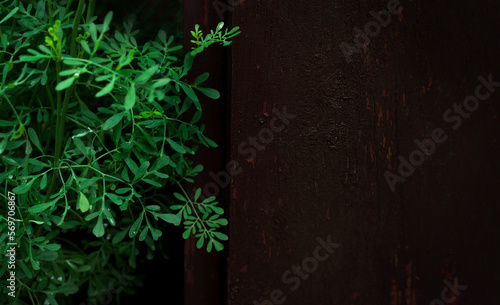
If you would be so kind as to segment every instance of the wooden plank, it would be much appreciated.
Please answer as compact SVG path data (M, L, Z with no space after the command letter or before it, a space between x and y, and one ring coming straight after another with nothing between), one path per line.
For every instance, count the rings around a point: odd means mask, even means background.
M452 281L456 275L471 287L463 297L477 302L494 300L491 288L486 285L499 270L492 257L500 252L495 238L500 230L493 222L498 216L496 185L499 180L496 136L500 128L497 121L498 103L478 112L475 124L441 145L403 184L397 184L393 193L384 175L387 170L397 173L399 155L408 156L415 148L414 140L432 137L432 131L442 125L449 127L442 117L445 110L474 92L478 75L498 71L498 43L487 39L485 23L499 25L492 2L479 5L471 1L466 4L447 1L440 4L417 1L401 1L403 12L394 11L396 1L362 1L342 3L327 1L256 1L239 1L234 10L233 23L242 27L244 39L237 40L233 46L230 159L238 162L241 172L233 177L230 195L230 233L228 267L228 304L426 304L439 297L447 278ZM313 253L328 237L340 246L323 261ZM343 41L353 46L353 32L359 41L371 40L365 47L361 45L348 61L340 46ZM377 30L372 22L380 22L370 11L388 10L391 20ZM365 39L355 28L368 33ZM476 8L480 6L480 13L471 14ZM271 129L286 124L283 130ZM283 120L285 110L291 116Z

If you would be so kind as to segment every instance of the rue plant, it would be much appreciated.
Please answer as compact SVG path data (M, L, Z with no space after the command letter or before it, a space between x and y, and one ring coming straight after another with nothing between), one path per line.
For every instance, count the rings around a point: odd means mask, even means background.
M201 85L210 76L205 72L191 84L184 81L193 64L196 55L212 44L219 43L227 46L238 33L238 28L224 29L222 23L205 36L197 25L192 32L194 47L183 57L181 45L175 45L173 37L160 30L155 40L139 45L134 37L137 32L131 23L126 23L119 29L112 23L112 12L99 22L93 13L94 1L18 1L0 1L0 181L3 191L1 195L0 249L3 257L7 253L8 243L15 243L16 304L76 304L71 295L83 290L89 297L95 297L104 285L115 278L116 270L136 269L138 256L152 259L158 252L163 253L160 238L169 225L184 226L183 238L195 235L198 248L221 250L227 237L220 229L228 223L214 197L200 200L201 188L191 198L182 186L191 181L204 167L189 160L200 146L217 147L215 143L203 134L205 126L198 123L202 114L199 93L215 100L220 96L216 90ZM9 192L15 193L15 217L9 220L7 211ZM0 304L13 302L6 285L1 286ZM0 277L6 280L10 271L2 258ZM15 236L8 234L9 229L15 230Z

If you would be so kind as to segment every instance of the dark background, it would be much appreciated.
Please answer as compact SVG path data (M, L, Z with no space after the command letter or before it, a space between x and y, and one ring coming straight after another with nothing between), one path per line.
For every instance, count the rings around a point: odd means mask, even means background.
M499 215L499 124L498 120L500 92L495 92L455 130L443 118L444 112L474 93L480 75L500 81L499 4L495 1L399 1L403 12L391 16L391 21L347 62L339 45L344 42L352 45L356 27L362 29L375 18L369 12L385 9L390 1L323 1L234 0L223 10L226 26L239 25L242 31L230 48L213 48L197 57L189 81L206 70L211 73L209 87L217 88L224 96L218 101L204 101L204 117L210 137L220 144L220 149L203 151L196 157L208 169L197 183L201 187L212 181L207 173L223 171L228 160L238 161L243 172L232 178L230 187L220 189L219 200L226 205L230 237L224 253L208 254L196 249L192 240L185 243L185 258L177 251L172 260L149 263L139 270L146 272L145 286L129 304L157 299L156 304L246 304L265 304L274 289L280 289L286 298L285 304L380 304L403 305L430 304L433 299L441 299L445 279L468 287L450 304L493 304L498 299ZM404 183L397 183L392 193L383 175L388 170L397 175L398 155L407 158L417 147L414 141L430 138L435 128L443 128L447 136ZM310 256L318 244L317 237L327 238L342 245L292 292L282 280L283 273ZM222 20L212 1L183 0L183 27L186 50L190 48L188 33L197 22L206 33ZM237 147L268 126L276 114L273 109L284 109L296 116L250 163ZM181 249L180 233L174 232L168 237L173 249ZM159 24L170 10L157 9L153 20ZM133 9L119 2L125 13Z

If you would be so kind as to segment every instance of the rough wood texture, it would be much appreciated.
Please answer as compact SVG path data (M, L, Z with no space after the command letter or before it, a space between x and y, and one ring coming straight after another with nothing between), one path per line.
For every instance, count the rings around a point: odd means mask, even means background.
M223 50L218 49L201 57L204 62L198 71L216 72L213 85L230 84L227 97L232 96L227 112L219 104L206 104L204 117L216 140L230 151L225 158L223 148L199 159L216 173L225 169L227 162L234 160L231 187L221 189L220 198L229 195L230 242L226 243L226 263L219 272L214 272L222 258L194 250L193 242L186 243L186 304L265 304L386 304L397 305L438 304L488 304L496 302L499 267L499 196L499 92L488 93L485 87L478 91L484 98L472 112L457 108L470 95L475 96L480 76L500 81L499 44L496 33L500 25L497 2L493 1L369 1L289 1L233 0L233 23L244 30L232 46L231 71L226 76L221 69ZM185 27L188 31L196 22L213 29L219 20L212 1L186 0L185 5ZM395 183L393 193L386 179L387 172L397 175L402 162L399 156L419 164L413 171L403 166L400 171L406 176L404 183ZM362 44L348 61L340 45L344 42L354 46L354 39ZM369 12L394 11L380 20ZM319 247L329 240L334 244L330 253ZM284 129L280 130L285 109L290 117ZM201 185L215 181L206 174ZM378 34L373 21L384 24ZM474 107L474 99L467 99L467 107ZM375 31L363 38L364 30ZM457 110L463 117L459 125ZM230 136L225 138L225 127Z
M498 38L492 34L499 28L498 5L493 1L401 1L402 12L391 15L391 22L370 39L370 43L352 56L352 62L348 63L339 45L343 42L353 43L354 28L364 29L368 22L376 20L369 12L387 9L388 1L254 1L235 1L233 23L242 27L243 33L233 45L229 158L240 163L241 173L233 177L230 193L230 236L228 256L227 304L412 304L428 304L435 299L441 300L441 293L457 276L460 296L446 295L453 304L487 304L496 299L499 248L498 203L500 198L496 189L500 181L497 137L500 127L497 119L500 93L495 92L455 130L442 118L446 110L475 92L479 74L500 81ZM387 169L397 175L399 154L406 159L418 147L413 141L431 138L434 128L442 128L447 136L404 183L397 183L393 194L384 176ZM318 244L317 237L342 244L316 268L311 258ZM296 115L283 131L270 133L266 130L277 115L273 108L282 111L286 108L287 113ZM301 279L286 271L303 264L312 272L303 274ZM253 157L249 137L258 137ZM269 141L261 151L262 140Z

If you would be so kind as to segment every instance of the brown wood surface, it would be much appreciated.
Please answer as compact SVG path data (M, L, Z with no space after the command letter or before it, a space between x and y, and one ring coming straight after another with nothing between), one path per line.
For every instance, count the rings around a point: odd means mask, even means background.
M500 92L493 92L454 130L455 121L445 121L443 114L475 93L479 76L500 81L498 30L500 26L499 5L494 1L400 1L403 11L391 15L391 21L348 61L339 46L343 42L353 45L353 35L375 19L369 12L391 8L398 1L323 1L234 0L231 22L244 30L231 47L230 74L218 75L222 84L229 81L230 106L224 115L207 112L206 121L217 125L219 143L227 146L227 157L221 150L211 166L214 171L222 171L229 160L239 162L230 187L221 191L221 198L229 194L228 215L230 223L225 263L219 273L214 273L220 257L207 256L188 243L186 250L186 304L265 304L389 304L393 305L440 304L493 304L498 299L499 213L499 124L498 120ZM397 174L401 156L407 159L418 147L414 140L432 139L434 129L442 128L447 138L426 155L423 163L392 192L384 175L388 171ZM195 22L214 28L218 17L212 2L188 0L192 14L185 12L185 25ZM217 69L224 51L216 50L202 68ZM317 248L328 238L339 245L331 254ZM285 129L279 131L280 115L285 109L290 116ZM460 295L444 294L454 284ZM224 139L224 127L231 136ZM229 124L215 123L216 118Z

